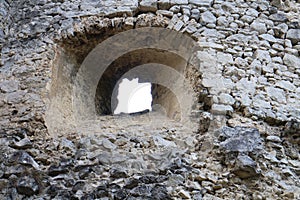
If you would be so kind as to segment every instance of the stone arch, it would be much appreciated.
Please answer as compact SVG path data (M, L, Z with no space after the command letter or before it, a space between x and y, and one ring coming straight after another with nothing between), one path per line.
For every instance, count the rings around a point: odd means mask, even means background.
M96 106L96 112L100 115L107 114L111 114L115 107L117 103L114 102L112 108L110 102L111 100L113 89L118 81L126 74L134 68L148 63L158 63L166 65L176 70L181 74L185 68L187 64L186 60L176 54L164 50L150 49L140 49L138 50L129 52L116 59L105 71L102 76L98 84L97 89L95 100ZM139 76L131 73L129 78L133 77L137 78Z
M142 55L141 52L150 54L153 53L157 55L155 62L168 65L172 67L184 75L184 71L188 69L188 64L193 57L197 49L197 45L193 39L186 35L169 29L148 27L149 28L139 28L120 32L108 37L87 54L80 52L76 54L69 52L66 48L57 49L56 56L53 65L56 66L53 72L52 84L50 91L50 96L46 111L45 121L50 133L58 131L68 131L76 130L83 121L96 120L98 116L95 101L97 94L97 89L106 70L115 64L119 59L135 53ZM144 64L154 61L150 59L146 62L143 61L136 64ZM78 55L83 55L84 57L78 57ZM113 90L114 83L111 87Z
M155 89L152 92L154 104L159 104L164 107L166 111L168 116L172 118L180 121L184 123L188 123L191 111L196 99L197 94L193 91L183 75L183 74L171 67L166 65L155 63L150 63L142 65L133 68L123 75L115 85L111 98L111 108L114 109L117 105L118 87L117 87L124 78L132 79L139 78L139 82L149 82L153 84ZM174 107L168 106L174 104ZM180 113L180 116L175 114Z
M81 66L75 79L73 90L73 108L75 108L74 113L75 120L92 119L96 117L96 110L94 106L94 97L96 96L97 84L105 71L112 62L127 52L141 49L150 48L169 51L181 56L183 58L188 62L193 54L194 46L193 40L187 36L174 31L162 28L141 28L137 29L126 31L109 38L97 46L85 59Z

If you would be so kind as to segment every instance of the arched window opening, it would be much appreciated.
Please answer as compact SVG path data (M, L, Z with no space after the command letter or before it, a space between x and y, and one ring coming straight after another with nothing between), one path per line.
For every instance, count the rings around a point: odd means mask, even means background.
M147 110L151 111L152 110L151 106L152 102L151 87L151 83L139 83L139 79L138 78L132 79L134 80L129 80L125 77L120 83L118 87L118 104L115 110L114 109L114 114L127 113L134 113L143 111Z

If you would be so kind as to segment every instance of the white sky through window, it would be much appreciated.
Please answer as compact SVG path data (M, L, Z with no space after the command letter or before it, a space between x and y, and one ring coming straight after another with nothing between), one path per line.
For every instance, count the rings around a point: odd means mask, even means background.
M138 112L143 110L148 109L151 111L152 98L151 91L151 83L140 83L138 82L138 78L131 80L131 81L125 78L126 79L123 79L119 85L118 92L118 103L117 107L114 112L114 114L125 113L131 113Z

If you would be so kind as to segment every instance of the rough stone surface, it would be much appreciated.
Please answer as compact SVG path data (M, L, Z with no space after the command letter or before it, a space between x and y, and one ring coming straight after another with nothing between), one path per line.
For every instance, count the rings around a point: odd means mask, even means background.
M158 2L158 8L162 10L167 10L171 7L170 0L158 0L157 4Z
M223 127L225 128L221 129L219 137L221 141L220 146L227 152L249 153L254 153L256 154L263 149L263 141L257 129L250 129L243 127L237 127L233 128L227 127Z
M267 28L265 24L266 23L260 22L255 20L254 22L253 20L253 22L250 27L251 27L251 29L256 31L260 34L266 33L267 32Z
M205 24L215 24L216 22L216 17L209 11L207 11L201 14L201 22Z
M17 183L17 189L18 193L23 194L27 196L31 196L38 193L39 191L39 186L35 179L31 177L26 176L21 178L20 178Z
M203 6L208 7L212 6L213 0L189 0L189 3L192 4L199 6Z
M221 149L225 150L225 161L229 166L234 160L234 164L233 171L234 173L241 178L247 178L256 176L260 174L260 170L257 164L253 159L257 158L261 153L263 149L263 141L258 130L254 129L250 129L243 127L237 127L233 128L225 127L220 130L219 136L220 144ZM250 155L253 157L251 159Z
M170 0L171 5L184 5L188 4L188 0Z
M286 33L286 38L291 40L293 42L291 43L298 44L296 43L300 42L300 28L298 29L292 29L288 30L287 35Z
M158 8L157 5L157 0L144 0L140 2L140 7L141 11L149 11L156 12Z
M19 86L19 83L15 81L4 81L0 83L0 90L4 93L11 93L17 91Z
M292 82L282 80L282 81L277 82L276 85L278 87L284 89L288 91L291 91L292 92L296 90L296 86L291 83Z
M286 103L286 101L285 92L281 89L276 88L272 87L267 87L266 90L267 93L269 97L270 97L276 101L280 103Z
M285 54L283 58L283 61L286 66L292 68L290 69L295 69L296 67L296 69L300 68L299 62L300 64L300 58L294 55L289 54Z
M2 0L0 7L0 199L291 199L300 199L299 171L300 93L299 21L300 3L294 0L286 1L156 0L120 0L102 1L88 0L56 1ZM74 81L81 69L81 65L89 53L98 45L118 34L142 27L157 27L171 29L179 36L190 36L197 45L192 46L176 38L172 40L160 40L159 45L173 47L167 50L138 49L117 59L111 65L98 86L99 91L92 98L96 107L103 115L78 123L73 123L73 114L80 109L71 106L77 99L74 95ZM194 104L187 103L194 109L183 112L191 119L193 126L189 126L183 121L175 121L180 114L168 110L178 111L179 106L174 96L164 88L155 88L153 95L165 109L134 115L110 116L111 94L117 77L133 67L150 62L166 65L182 72L195 95ZM173 52L187 45L195 51L188 64ZM173 77L161 73L166 81ZM188 102L189 97L181 95L182 99ZM154 41L150 36L146 41L150 43ZM131 41L139 42L135 36Z

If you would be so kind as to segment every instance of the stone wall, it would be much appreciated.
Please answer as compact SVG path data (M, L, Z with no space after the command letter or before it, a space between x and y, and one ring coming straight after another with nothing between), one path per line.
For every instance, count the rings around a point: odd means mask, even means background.
M299 198L299 175L300 71L300 1L239 0L235 1L211 0L117 0L107 1L85 0L30 0L8 1L1 1L0 10L0 45L1 49L0 82L0 129L2 145L0 150L0 169L0 181L5 187L0 195L10 194L11 199L19 197L37 195L47 187L47 194L59 199L66 190L77 198L81 197L75 185L90 176L110 177L109 188L98 188L92 191L92 195L103 197L99 194L102 190L114 197L122 199L122 194L115 194L113 186L120 184L119 175L125 183L124 191L136 196L140 195L142 189L128 183L130 174L135 172L112 171L112 167L136 166L136 160L140 159L134 152L144 151L141 167L146 174L148 164L153 167L157 178L153 181L139 183L146 187L152 187L151 194L161 194L163 198L172 198L167 193L167 189L159 185L158 177L168 178L168 193L178 198L204 198L285 199ZM115 118L108 116L101 121L99 136L93 139L79 137L76 132L77 123L73 119L73 98L69 94L74 85L74 78L87 55L101 42L127 30L135 30L143 27L158 27L176 31L191 37L197 45L195 54L190 61L193 67L183 73L190 82L198 100L196 105L189 105L194 109L192 115L199 125L198 133L170 124L165 126L175 127L162 132L143 129L143 123L128 132L136 137L129 138L120 125L129 126L129 123L114 123ZM55 176L66 173L78 182L72 184L69 179ZM64 139L56 140L52 134L45 143L45 135L54 132ZM111 92L112 84L107 91L103 88L98 89L97 98L102 98L101 93ZM67 189L54 189L57 180L58 184L71 184ZM85 131L97 132L92 123L88 123ZM259 129L260 133L255 129L233 128L239 125L255 127ZM55 130L57 122L67 127L63 131ZM230 146L236 141L247 146L238 148ZM110 72L105 75L112 76L115 82L121 76ZM82 150L87 151L86 160L82 161ZM116 155L113 151L119 151L119 145L122 150L121 156ZM64 155L68 157L73 163L63 160ZM4 162L5 158L12 154L10 161ZM37 173L36 177L31 177L31 171ZM14 168L14 163L18 163L19 168ZM153 138L152 134L162 134ZM104 151L99 155L98 148ZM38 183L39 189L32 186ZM168 101L161 99L163 105ZM102 172L97 171L100 164ZM148 134L140 135L144 130ZM155 191L158 186L161 193ZM176 150L168 151L173 146ZM27 137L32 136L31 142Z
M84 45L87 53L99 41L92 38L98 35L103 35L108 28L112 29L109 34L134 28L152 26L166 27L178 31L187 33L197 40L202 50L198 52L199 70L203 75L202 86L208 89L209 95L212 99L210 112L218 115L236 113L258 120L265 120L272 124L283 124L291 120L299 120L299 22L297 17L299 13L299 4L293 1L283 4L271 3L267 1L239 1L235 2L213 1L109 1L102 2L92 1L82 2L78 1L24 1L20 2L4 2L3 15L2 20L6 21L3 28L4 40L2 44L1 91L2 100L1 105L2 114L1 123L4 127L12 125L16 126L22 124L28 128L37 123L43 129L43 117L49 97L49 89L51 85L53 62L61 49L68 48L68 43L72 44L74 51ZM74 55L80 64L86 53L82 52L77 51Z

